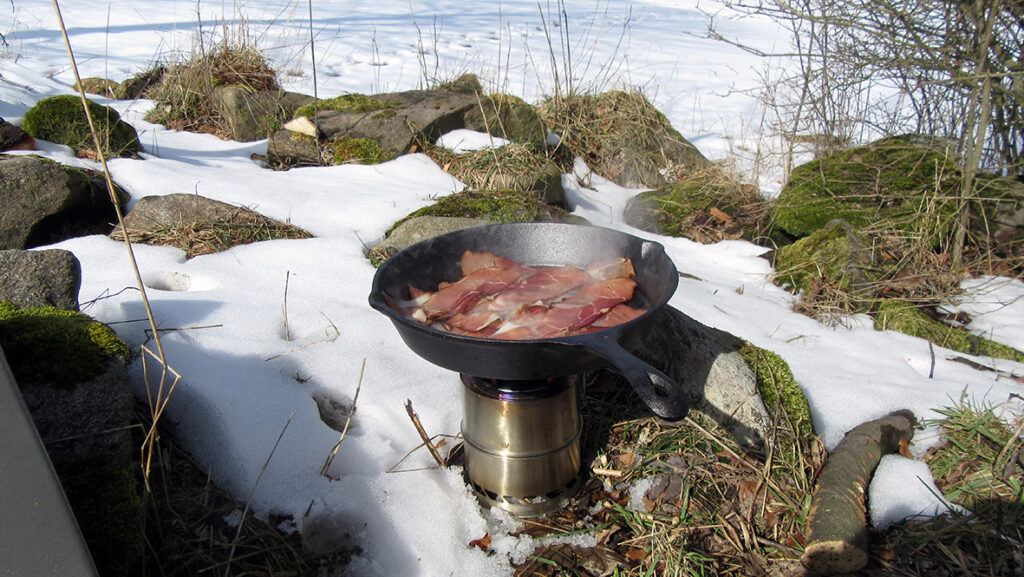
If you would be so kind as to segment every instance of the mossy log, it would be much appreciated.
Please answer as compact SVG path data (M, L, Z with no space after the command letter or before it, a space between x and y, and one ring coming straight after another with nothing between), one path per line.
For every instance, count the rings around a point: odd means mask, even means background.
M881 418L861 424L849 431L832 453L822 470L812 500L808 521L808 541L801 559L802 564L813 573L821 575L832 575L856 571L866 565L868 560L868 545L866 521L866 491L874 471L883 455L898 452L901 441L910 441L917 420L910 410L900 410Z

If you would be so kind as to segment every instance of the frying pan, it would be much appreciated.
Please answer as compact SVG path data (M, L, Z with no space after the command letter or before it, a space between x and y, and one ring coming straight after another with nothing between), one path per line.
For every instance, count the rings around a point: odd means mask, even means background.
M614 230L592 226L555 223L507 223L461 230L423 241L400 251L382 264L375 275L369 300L371 306L390 318L405 343L421 357L444 368L483 378L515 380L532 380L566 376L600 368L613 368L622 374L640 397L655 414L669 420L682 419L689 409L688 398L673 380L629 352L626 347L634 346L647 328L654 313L668 302L679 282L676 268L660 244ZM630 305L648 311L631 321L584 335L525 340L500 340L458 335L423 325L390 307L387 301L409 300L409 285L425 291L434 291L441 281L453 282L462 277L460 258L466 250L491 252L528 266L561 266L569 264L583 269L594 260L624 256L631 259L635 269L638 286Z

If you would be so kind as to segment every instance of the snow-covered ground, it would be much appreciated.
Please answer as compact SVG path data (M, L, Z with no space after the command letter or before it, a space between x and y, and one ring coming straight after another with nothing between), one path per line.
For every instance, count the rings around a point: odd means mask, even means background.
M279 435L288 427L252 497L254 513L291 515L293 527L359 543L364 553L351 565L353 575L509 575L508 559L527 555L530 542L509 536L508 518L480 509L457 471L386 472L420 442L404 411L408 398L431 433L458 433L461 409L458 377L419 358L402 343L389 321L366 304L374 271L363 254L397 218L463 186L422 155L408 155L378 166L347 166L268 171L250 159L266 151L266 142L240 143L167 130L142 120L150 101L113 102L139 132L146 151L141 160L117 159L109 163L113 178L137 199L151 195L193 193L245 206L313 232L314 239L263 242L188 260L174 247L134 247L158 324L163 328L211 327L162 333L167 358L184 379L175 391L168 412L183 442L222 485L241 497L249 494ZM564 1L568 24L556 25L558 4L512 1L481 3L438 1L312 3L318 95L410 89L466 71L479 73L489 90L506 91L534 101L554 91L546 31L550 31L561 78L565 75L559 34L568 37L575 85L586 87L638 86L703 153L718 160L742 157L759 146L758 76L776 64L702 37L713 13L720 31L760 48L785 48L788 36L765 19L731 19L715 0ZM788 360L811 405L816 427L831 448L855 424L904 407L927 419L965 394L977 403L1004 403L1021 384L947 359L951 353L902 334L874 331L867 318L851 318L845 327L829 327L791 311L794 296L770 283L772 272L759 247L738 240L709 245L645 234L622 223L622 207L637 192L608 183L580 166L562 179L577 214L595 223L659 241L686 274L670 304L704 324L735 334ZM123 0L116 3L67 2L62 8L82 75L120 79L214 41L221 30L245 33L268 52L288 89L313 94L308 4L291 0L249 0L228 5L168 0ZM9 44L0 51L0 116L15 123L40 98L71 92L73 77L50 1L20 0L1 8L0 30ZM110 324L135 348L146 342L144 312L134 281L124 245L97 235L58 243L83 263L81 301L86 312ZM971 293L960 306L975 317L972 328L1000 342L1024 347L1024 282L984 278L970 283ZM935 508L926 468L913 461L893 456L885 461L872 487L871 513L876 524ZM320 420L313 395L324 395L347 405L355 393L364 358L365 367L355 419L327 478L319 471L339 435ZM42 154L66 163L96 167L51 144ZM413 470L431 466L430 457L420 450L402 465ZM1024 374L1024 365L976 358L1005 372ZM487 534L497 555L489 556L468 543ZM918 454L935 439L928 430L915 438ZM290 341L281 314L286 281ZM779 184L757 174L768 193Z

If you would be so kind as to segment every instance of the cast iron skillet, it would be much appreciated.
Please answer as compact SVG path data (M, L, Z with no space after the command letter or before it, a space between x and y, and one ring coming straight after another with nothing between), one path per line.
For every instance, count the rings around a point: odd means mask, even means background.
M526 380L565 376L610 366L619 371L653 412L663 418L675 421L685 416L689 407L688 399L672 379L627 351L624 347L633 346L646 329L654 313L668 302L678 284L677 269L660 244L617 231L598 227L556 223L509 223L461 230L418 243L392 256L376 272L369 300L371 306L389 317L407 345L426 360L453 371L493 379ZM596 259L623 256L631 258L637 274L638 289L630 305L648 311L632 321L589 334L554 338L509 341L462 336L425 326L395 311L388 305L385 295L394 300L409 300L408 285L433 292L441 281L453 281L461 278L460 258L465 250L489 251L517 262L533 266L560 266L569 264L582 268Z

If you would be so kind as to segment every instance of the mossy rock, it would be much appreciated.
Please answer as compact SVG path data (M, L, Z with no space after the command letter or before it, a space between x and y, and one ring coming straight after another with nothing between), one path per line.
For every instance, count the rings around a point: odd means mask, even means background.
M538 199L533 193L509 190L498 191L464 191L439 198L435 204L417 210L398 221L389 229L388 234L402 223L411 218L421 216L438 216L476 218L484 218L494 223L517 222L557 222L586 223L585 219L573 215L567 211L547 204Z
M126 79L120 83L115 94L117 99L135 99L147 97L152 89L160 84L167 71L167 67L160 65L151 68L138 73Z
M543 148L547 135L547 130L537 110L520 98L505 94L493 94L481 97L479 105L469 110L464 116L465 128L504 138L515 143L529 144L537 148Z
M803 443L812 443L815 437L812 414L807 400L801 388L794 378L787 362L780 356L774 352L759 348L746 342L740 350L741 355L756 376L758 390L765 405L771 412L774 407L780 408L797 438Z
M443 82L433 87L434 90L456 92L474 92L479 93L483 91L481 83L476 75L472 73L465 73L452 80Z
M651 191L643 192L630 199L624 212L624 219L627 224L653 233L686 238L699 242L716 242L721 240L742 238L752 240L759 236L763 227L765 203L755 188L741 184L714 170L709 170L682 177L679 181Z
M137 465L111 453L99 453L70 462L56 464L55 468L99 573L106 577L125 577L142 574L141 565L145 548L145 534L143 524L144 503L139 493L136 475Z
M82 313L59 309L52 306L20 308L10 302L1 302L0 307L0 345L8 358L17 360L11 367L17 381L22 384L33 383L49 384L55 387L71 387L105 373L108 361L114 358L128 359L129 348L109 327Z
M561 139L561 147L568 148L571 157L582 157L594 172L624 187L656 189L676 181L682 176L708 168L711 163L672 126L667 117L655 108L643 95L636 92L610 91L596 96L580 95L545 101L539 108L542 119Z
M393 110L399 108L398 104L390 101L372 98L363 94L353 93L338 96L333 98L320 100L314 103L300 107L295 111L295 116L303 116L312 119L315 112L332 110L363 113L367 112Z
M78 151L95 149L88 122L79 97L72 95L59 95L42 100L25 113L21 127L33 137L69 146ZM133 127L120 119L119 114L113 109L88 100L89 110L103 146L104 154L111 157L132 156L142 150L137 133Z
M914 304L898 300L885 300L878 303L875 318L875 330L892 330L923 339L942 347L963 353L1024 362L1024 353L1006 345L983 338L963 329L947 325L933 318Z
M868 225L879 226L911 235L925 234L927 239L934 247L951 233L956 212L955 201L959 188L961 176L952 155L917 136L895 136L804 164L794 169L789 181L779 194L772 217L774 224L789 234L798 237L810 235L834 219L843 219L859 229Z
M109 98L116 98L119 91L119 83L106 78L96 77L81 78L80 86L86 93L98 95ZM79 90L79 84L76 82L75 90Z
M781 248L775 253L776 283L783 286L788 285L792 288L807 293L815 293L823 283L838 291L856 296L867 296L870 291L870 286L876 279L877 272L874 268L869 238L844 221L837 219L811 235Z
M364 164L378 164L394 159L394 155L384 151L378 142L369 138L355 138L346 136L330 140L326 145L332 150L332 160L334 165L355 163Z

